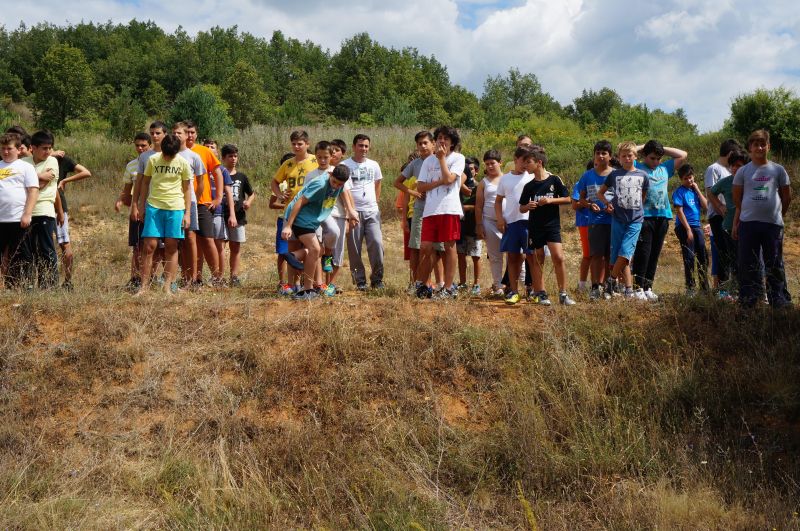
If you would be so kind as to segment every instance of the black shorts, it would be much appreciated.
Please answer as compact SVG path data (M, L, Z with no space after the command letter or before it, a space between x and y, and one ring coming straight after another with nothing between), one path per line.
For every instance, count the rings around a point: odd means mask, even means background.
M295 237L299 239L299 237L308 234L316 233L316 229L311 229L303 227L297 226L296 225L291 228Z
M133 247L137 247L140 245L142 238L142 233L144 225L143 221L134 221L129 219L128 246Z
M198 213L197 211L198 219L198 230L196 231L199 236L205 238L214 238L214 224L213 220L214 216L212 211L210 209L209 205L197 204Z
M589 226L588 233L590 252L590 256L610 256L611 231L611 224L596 224Z
M548 243L562 243L560 228L559 226L546 227L537 227L533 230L529 226L529 248L534 249L539 249L544 247Z

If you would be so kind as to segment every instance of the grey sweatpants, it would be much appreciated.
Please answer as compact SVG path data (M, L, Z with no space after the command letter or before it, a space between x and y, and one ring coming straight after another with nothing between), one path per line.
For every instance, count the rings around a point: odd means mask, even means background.
M366 284L366 273L361 254L363 240L366 239L367 251L371 269L370 281L372 285L383 281L383 263L384 253L382 241L381 222L380 211L364 212L359 211L359 224L347 234L348 255L351 273L354 284Z

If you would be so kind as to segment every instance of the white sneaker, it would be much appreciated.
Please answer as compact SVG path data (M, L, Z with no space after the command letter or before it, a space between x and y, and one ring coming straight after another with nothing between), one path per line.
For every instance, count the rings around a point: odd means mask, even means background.
M653 302L658 301L659 297L653 292L651 288L647 289L649 290L644 291L644 296L645 294L646 299Z
M648 298L644 290L640 288L637 289L632 291L632 293L631 297L635 300L645 301L649 299Z

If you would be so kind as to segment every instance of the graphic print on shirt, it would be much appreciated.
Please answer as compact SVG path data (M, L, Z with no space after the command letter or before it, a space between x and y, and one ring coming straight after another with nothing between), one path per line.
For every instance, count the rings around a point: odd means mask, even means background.
M632 210L637 210L642 208L642 191L643 181L647 177L639 175L625 175L617 179L616 188L616 192L618 205L622 208Z

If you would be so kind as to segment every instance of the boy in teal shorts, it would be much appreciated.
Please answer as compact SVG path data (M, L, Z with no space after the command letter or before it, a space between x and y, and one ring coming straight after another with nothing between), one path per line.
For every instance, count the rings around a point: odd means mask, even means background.
M281 237L288 241L293 234L304 247L301 254L303 258L303 289L293 297L298 300L310 300L319 296L313 284L320 257L321 248L316 233L321 224L329 217L337 200L349 178L350 172L347 166L341 164L336 166L327 178L318 178L308 181L289 203L284 214L284 224L282 228Z
M140 194L138 212L144 212L143 243L143 256L141 286L137 294L141 294L149 288L152 257L157 247L159 238L163 238L165 243L165 278L164 288L167 293L176 291L177 286L174 282L177 269L177 254L178 242L184 238L184 230L189 228L191 199L190 184L192 177L192 168L184 158L177 156L181 148L181 141L176 135L165 135L161 143L161 153L156 153L149 158L141 180L142 187L149 190L145 206L145 196Z

